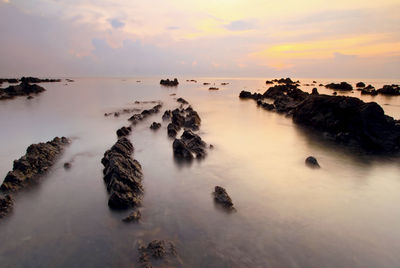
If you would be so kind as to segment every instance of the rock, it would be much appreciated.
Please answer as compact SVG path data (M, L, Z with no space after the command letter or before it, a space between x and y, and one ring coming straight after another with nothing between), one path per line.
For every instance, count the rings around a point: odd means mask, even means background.
M132 128L131 127L127 127L123 126L122 128L118 129L116 133L118 137L122 137L127 136L131 133Z
M188 102L184 99L180 97L180 98L177 99L177 102L184 104L188 104Z
M394 96L399 96L400 94L400 89L399 85L394 85L395 84L391 85L384 85L383 88L377 90L378 93L380 94Z
M172 114L171 110L166 110L163 115L162 118L165 122L166 121L170 119L171 119L172 115Z
M171 241L163 240L153 240L153 241L149 243L146 248L145 246L140 244L138 248L139 254L139 262L141 263L146 267L152 267L151 260L156 260L159 262L160 260L169 261L169 260L165 258L177 257L177 252L175 246ZM170 266L167 265L166 267L170 267ZM175 267L176 266L171 266L171 267Z
M339 91L349 91L353 90L353 89L352 85L351 85L346 82L343 82L339 83L332 83L325 85L325 87L331 89Z
M316 158L312 156L308 156L310 157L307 157L305 161L306 165L310 166L308 167L316 168L320 168L320 166Z
M233 209L233 204L231 199L224 188L219 186L215 186L215 189L213 193L214 197L214 200L218 203L222 204L225 207L231 209Z
M128 120L129 121L130 121L132 125L134 125L141 121L147 117L151 115L155 114L159 112L162 106L161 102L150 109L146 110L144 110L139 114L135 114L131 116Z
M312 93L310 94L315 95L319 95L319 93L317 89L318 88L313 88L312 91Z
M177 86L179 83L177 79L178 78L174 78L174 80L165 79L167 80L162 79L160 82L161 85L166 86Z
M0 84L3 84L1 83L6 82L10 84L17 83L19 82L19 80L15 78L0 78Z
M108 203L109 207L113 209L124 209L138 206L141 202L143 194L142 177L142 168L138 161L131 158L134 150L132 143L127 138L123 137L118 140L110 149L106 151L101 161L104 167L103 173L105 182L110 195Z
M262 95L258 93L252 93L254 94L250 93L252 92L244 91L245 90L241 91L239 97L243 99L254 99L256 100L262 98Z
M295 123L305 125L321 131L329 133L332 137L339 137L338 141L348 144L356 144L368 151L383 152L394 152L399 150L400 142L400 127L392 117L385 115L383 110L376 102L365 103L357 98L341 96L315 95L311 95L297 106L293 113L293 120ZM344 137L343 133L347 134Z
M215 87L210 87L209 90L214 90L215 91L220 89L216 87Z
M64 163L63 167L66 169L70 169L71 167L71 163L67 162L65 163Z
M177 134L180 129L180 127L175 124L171 123L167 126L167 132L169 137L176 137Z
M337 95L337 92L335 91L331 94L335 96Z
M0 196L0 218L2 218L9 214L12 210L13 208L14 202L10 195L6 194L8 195L2 196Z
M13 170L8 172L0 188L3 191L16 191L20 189L43 173L51 167L62 152L66 145L69 144L69 140L64 137L61 138L57 137L51 141L44 143L33 144L28 147L26 151L26 154L19 159L14 161Z
M21 82L26 83L34 83L51 82L61 82L61 79L42 79L34 77L22 77L20 80Z
M199 135L195 134L190 130L185 130L182 135L180 139L175 139L173 143L173 148L174 156L179 159L192 160L194 154L198 158L204 158L206 155L205 147L206 149L206 144Z
M150 127L150 129L155 130L159 129L161 126L161 124L156 122L153 122Z
M0 99L9 99L18 96L26 96L32 94L38 94L46 90L42 87L35 84L32 85L24 82L25 83L21 83L18 85L10 86L6 88L1 88L0 91Z
M128 216L123 219L122 220L122 221L127 222L138 222L140 220L141 216L141 212L139 210L135 210L131 212Z
M29 99L33 99L34 97L30 95L26 98L29 100Z
M358 82L356 85L357 88L364 88L366 86L365 83L361 82Z
M261 100L257 100L257 105L260 106L266 110L272 111L271 110L275 109L275 108L274 104L270 104L265 102Z
M173 143L173 152L175 157L179 159L191 160L194 158L192 153L189 149L187 145L180 139L175 139Z

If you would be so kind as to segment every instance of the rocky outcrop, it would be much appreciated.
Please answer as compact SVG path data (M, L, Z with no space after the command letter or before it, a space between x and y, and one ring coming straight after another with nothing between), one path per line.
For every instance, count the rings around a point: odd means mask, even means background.
M135 210L131 212L128 216L122 219L122 221L127 222L137 222L139 221L141 217L141 213L140 210L135 209Z
M14 78L0 78L0 84L6 82L10 84L18 83L19 81L18 79Z
M351 85L346 82L343 82L339 83L331 83L324 86L327 88L332 89L338 91L349 91L353 90L353 89L352 85Z
M160 82L161 85L166 86L177 86L179 83L177 79L177 78L172 79L174 80L166 79L164 80L163 78Z
M110 149L106 151L101 161L104 167L103 173L108 192L110 193L108 204L111 209L125 209L138 206L141 203L143 194L142 177L142 168L138 161L131 158L134 150L132 143L127 138L123 137L118 140Z
M310 156L306 158L305 163L308 166L312 168L320 168L320 166L316 158L312 156Z
M185 130L182 135L180 139L175 139L173 143L173 152L175 157L179 159L192 160L194 157L199 158L204 158L206 155L206 147L207 147L206 143L202 140L200 136L194 133L190 130Z
M34 83L51 82L60 82L63 80L59 79L42 79L34 77L22 77L20 80L21 82L26 83Z
M10 86L6 88L0 88L0 100L3 99L8 99L19 96L27 96L31 94L37 94L42 92L46 90L42 87L35 84L32 85L28 83L24 82L17 85Z
M262 94L258 93L252 93L248 91L244 91L244 90L240 92L239 97L243 99L252 99L256 100L262 98Z
M121 128L117 130L116 135L117 133L118 138L128 136L131 132L132 128L130 127L126 127L125 126L121 127Z
M140 113L139 114L135 114L128 119L131 123L133 125L137 124L140 120L141 121L147 117L151 115L155 114L159 112L162 106L162 104L158 104L153 107L153 108L144 110Z
M214 200L218 203L222 205L226 208L229 209L233 209L233 203L230 197L224 188L220 186L215 186L214 193L213 191Z
M216 91L220 89L216 87L215 87L210 87L209 90L214 91Z
M177 256L177 252L175 246L171 241L163 240L154 240L148 244L147 247L141 243L140 243L138 247L139 255L139 262L145 267L152 267L152 261L157 261L158 263L162 260L164 262L170 262L171 258L175 258ZM171 266L171 267L175 267L175 265ZM170 267L168 265L165 267Z
M364 88L366 86L364 82L358 82L356 85L357 88Z
M399 96L400 94L400 86L398 85L392 84L394 85L385 85L380 89L377 90L378 94L394 96Z
M48 170L55 162L67 144L69 144L69 140L64 137L61 138L57 137L51 141L44 143L33 144L28 147L26 151L26 154L19 159L14 161L13 166L13 170L8 172L0 188L3 191L16 191L22 188Z
M10 195L6 194L8 195L2 196L0 196L0 218L2 218L9 214L12 210L13 208L14 202Z

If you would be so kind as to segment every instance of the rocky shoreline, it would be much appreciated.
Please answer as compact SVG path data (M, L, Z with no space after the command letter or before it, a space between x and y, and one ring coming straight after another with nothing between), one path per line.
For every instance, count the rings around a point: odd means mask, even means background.
M42 87L38 85L34 84L30 84L27 82L23 82L18 85L12 85L6 88L0 88L0 100L10 99L15 97L22 96L29 96L32 94L38 94L46 90Z

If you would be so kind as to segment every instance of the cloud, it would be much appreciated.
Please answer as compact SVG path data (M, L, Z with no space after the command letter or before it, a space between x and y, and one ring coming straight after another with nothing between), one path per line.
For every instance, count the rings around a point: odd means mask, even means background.
M245 31L255 29L255 27L254 23L250 21L240 20L235 20L237 21L233 21L228 24L227 23L224 27L229 30L232 31Z
M110 19L109 21L111 26L115 29L122 28L125 26L125 23L119 19L115 18L114 19Z

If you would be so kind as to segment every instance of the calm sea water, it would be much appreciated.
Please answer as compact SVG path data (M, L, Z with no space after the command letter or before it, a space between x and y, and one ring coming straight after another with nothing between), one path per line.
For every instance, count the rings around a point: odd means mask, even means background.
M38 183L15 196L15 207L13 213L0 221L0 267L137 267L137 241L141 240L147 243L154 239L167 239L175 242L182 267L400 267L400 166L399 158L371 156L325 141L318 134L293 124L290 118L258 108L253 100L239 100L238 95L241 89L264 92L267 88L263 79L225 79L189 77L180 79L181 83L177 88L160 87L158 78L78 78L72 83L53 83L43 84L47 91L31 100L20 98L0 102L0 175L3 179L12 166L13 160L22 156L30 144L49 140L56 136L67 136L73 138L73 142L52 169ZM162 100L164 105L161 113L150 117L135 127L130 138L135 148L134 156L143 166L145 192L141 224L125 224L121 220L129 211L122 213L109 210L107 204L108 196L103 181L101 160L103 153L116 142L116 129L128 124L127 115L104 117L104 113L126 108L148 108L154 104L133 104L137 101ZM149 126L154 121L160 122L163 110L177 106L172 93L188 100L199 113L202 119L200 134L205 141L214 145L207 158L188 165L180 165L174 161L172 153L172 140L167 137L166 124L157 132L150 131ZM232 198L237 211L233 213L226 213L214 204L211 194L215 185L224 186ZM377 101L388 114L400 120L400 97L362 96L363 101ZM303 160L310 155L316 156L322 167L319 171L306 168ZM382 85L399 81L363 81L378 88ZM221 90L210 92L203 82L215 83ZM62 164L72 160L72 168L66 171ZM198 79L197 84L184 81L192 78ZM336 81L319 79L317 84ZM313 79L300 79L302 83L311 83ZM220 86L220 82L230 82L228 86ZM359 91L347 95L359 97ZM320 93L331 91L318 87ZM301 88L310 92L313 86Z

